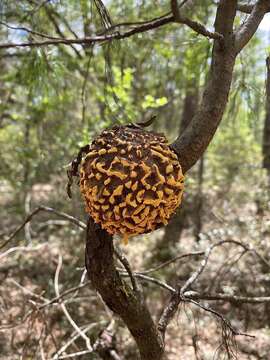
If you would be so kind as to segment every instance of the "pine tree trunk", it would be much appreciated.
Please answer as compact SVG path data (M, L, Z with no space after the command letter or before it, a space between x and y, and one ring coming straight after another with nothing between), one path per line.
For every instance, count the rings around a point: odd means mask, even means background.
M266 60L267 73L266 86L266 112L264 125L263 138L263 167L267 170L269 183L270 185L270 58L269 56Z

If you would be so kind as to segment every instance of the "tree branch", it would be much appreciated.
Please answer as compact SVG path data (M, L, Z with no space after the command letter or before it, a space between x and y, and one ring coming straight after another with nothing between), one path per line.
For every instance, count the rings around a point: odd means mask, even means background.
M215 40L212 53L212 61L210 71L203 95L201 103L195 115L186 129L176 140L171 146L178 155L179 160L183 170L185 172L193 166L201 156L212 139L223 116L228 99L232 79L232 75L236 57L234 45L233 25L236 13L237 0L221 0L217 8L215 23L215 31L223 35L223 41Z
M157 328L152 319L141 293L134 292L122 279L114 264L113 255L114 251L112 237L89 217L88 222L86 240L86 266L89 277L95 289L99 292L107 306L115 313L121 317L127 326L134 338L139 348L142 360L159 360L164 359L164 345L163 340Z
M253 11L255 4L240 4L237 6L237 10L244 13L249 14ZM267 10L266 12L270 12L270 3L268 3Z
M58 211L52 208L44 206L39 206L39 207L35 209L32 213L28 215L23 223L18 226L15 230L8 238L4 243L0 244L0 250L6 246L24 227L27 223L31 221L34 216L40 212L45 211L43 212L53 213L60 217L64 218L78 226L83 229L87 228L86 227L84 223L70 215L63 212Z
M39 47L51 45L57 46L62 44L65 45L71 45L75 44L84 45L92 45L96 43L100 43L113 40L119 40L130 37L136 34L156 29L163 26L174 22L174 16L169 13L169 14L155 19L144 22L122 33L118 32L109 33L111 30L121 26L127 25L131 27L132 23L126 24L122 24L114 25L110 28L106 30L106 34L102 35L97 35L92 37L76 38L71 39L65 38L53 39L42 41L29 42L15 43L4 43L0 44L0 49L8 48L23 47ZM212 32L208 30L201 24L195 21L191 20L186 17L181 15L180 19L178 22L186 25L192 29L199 34L213 39L220 40L224 37L217 32Z
M180 255L173 258L167 261L152 268L145 270L143 270L136 273L144 274L148 274L159 270L169 265L170 264L180 260L187 257L195 257L199 256L204 255L205 252L203 251L196 251L198 252L193 252L185 254Z
M177 311L179 305L181 301L185 299L186 295L185 295L189 287L197 280L204 270L207 264L209 258L212 252L216 247L229 243L234 244L240 246L246 250L247 246L241 242L231 239L226 240L222 240L218 242L211 245L205 252L205 256L197 270L190 276L183 286L181 286L180 282L177 286L176 291L172 296L168 305L164 309L159 321L159 329L164 335L168 325L175 315Z
M245 23L243 23L236 33L235 44L236 49L237 53L239 53L252 37L258 28L265 15L270 9L269 0L258 0L256 4L253 7L250 15Z

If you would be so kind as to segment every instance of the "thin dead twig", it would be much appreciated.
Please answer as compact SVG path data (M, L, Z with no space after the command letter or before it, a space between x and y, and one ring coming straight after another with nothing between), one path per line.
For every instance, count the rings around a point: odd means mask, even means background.
M6 48L25 47L38 47L52 45L56 46L61 44L66 45L71 45L75 44L84 45L92 45L96 43L100 43L113 40L119 40L127 38L137 34L156 29L165 25L171 23L175 21L173 15L169 14L152 20L147 21L128 30L122 33L118 31L113 33L108 33L114 28L118 27L123 24L115 25L111 28L106 29L107 34L103 35L97 35L92 37L76 38L71 39L65 38L50 39L42 41L29 42L13 43L4 43L0 44L0 49ZM212 32L206 29L205 26L195 21L188 19L187 17L181 16L179 23L186 25L192 29L199 34L207 37L213 39L220 40L224 39L222 35L216 32Z
M4 26L9 29L17 31L24 31L30 34L38 36L44 38L54 40L60 40L63 38L53 36L51 35L42 33L28 28L23 26L14 26L2 21L0 21L0 24Z
M128 261L119 248L114 247L114 252L119 261L120 261L126 270L127 273L130 278L132 286L134 291L138 293L139 291L138 285L135 278L133 273L132 272L130 265Z
M148 274L159 270L169 265L186 257L199 256L203 255L206 253L203 251L196 251L198 252L194 252L180 255L169 260L161 264L147 270L139 271L137 271L137 273L144 274Z
M135 273L134 271L133 276L135 278L137 278L142 280L145 281L153 283L171 292L172 293L176 293L176 290L172 287L164 282L161 281L155 278L144 275L140 273ZM116 269L120 272L120 276L124 277L128 277L129 275L127 272L122 269Z
M93 348L91 345L90 340L86 335L86 334L82 332L80 328L73 319L67 309L64 303L62 302L60 305L64 314L72 326L85 341L87 348L89 352L93 352ZM58 264L56 269L54 281L55 292L58 297L60 297L59 284L59 276L62 265L62 257L60 253L58 259Z
M42 211L55 214L56 215L60 217L64 218L68 220L72 223L78 226L83 229L86 229L86 224L74 217L70 215L63 212L58 211L52 208L45 206L39 206L28 215L23 223L18 226L15 230L8 238L4 243L0 245L0 250L6 246L24 227L28 222L30 222L35 215Z
M187 301L197 306L207 312L209 312L215 315L216 316L223 322L225 326L229 328L233 335L238 335L254 338L256 336L245 333L240 332L234 328L228 320L221 314L215 310L209 307L202 304L191 299L187 300Z

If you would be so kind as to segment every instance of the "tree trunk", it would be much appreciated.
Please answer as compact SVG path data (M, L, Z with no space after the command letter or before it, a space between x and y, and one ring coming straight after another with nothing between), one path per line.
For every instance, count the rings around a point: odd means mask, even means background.
M232 78L233 70L237 53L235 47L235 38L232 32L233 24L236 12L236 0L230 0L228 1L222 0L219 5L215 22L215 30L224 36L224 41L215 40L212 53L212 59L210 71L208 79L199 108L192 120L182 135L171 145L174 150L178 154L179 160L184 172L190 169L197 161L206 149L214 135L223 115L228 99Z
M115 266L113 257L114 251L112 236L102 229L89 217L87 228L85 260L87 272L94 288L99 292L107 306L116 314L120 316L133 336L136 342L140 352L141 360L166 360L163 339L157 328L149 312L144 300L142 292L131 288L121 277Z
M266 60L267 73L266 86L266 112L264 125L263 136L263 167L267 170L269 183L270 185L270 58L269 56Z

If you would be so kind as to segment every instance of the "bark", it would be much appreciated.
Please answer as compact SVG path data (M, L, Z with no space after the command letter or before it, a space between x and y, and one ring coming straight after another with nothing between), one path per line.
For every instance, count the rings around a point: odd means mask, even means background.
M237 1L233 0L221 0L217 12L215 24L215 30L222 34L224 38L223 42L215 40L212 53L212 60L209 77L204 91L202 101L196 114L185 131L172 145L178 156L184 172L192 167L203 153L212 139L221 120L228 100L236 54L234 46L233 23L236 12L236 5Z
M203 154L213 137L222 119L228 99L236 56L250 40L256 31L265 14L270 11L269 0L258 0L254 6L250 9L251 13L245 23L239 28L237 32L233 33L233 24L237 8L237 0L220 0L217 11L215 23L215 31L224 36L222 40L214 40L210 72L199 109L184 133L178 137L171 146L177 153L184 172L188 171L198 160Z
M157 328L149 312L144 300L143 295L140 291L134 291L127 283L123 281L115 267L113 256L114 250L112 238L106 231L101 229L99 225L95 224L91 218L89 218L87 227L86 246L86 266L88 274L94 288L99 292L107 306L116 314L120 316L133 336L139 349L142 360L165 360L164 349L164 343L162 337Z
M264 125L263 136L263 167L268 170L267 171L270 178L270 57L268 57L266 61L267 72L266 87L266 112Z

